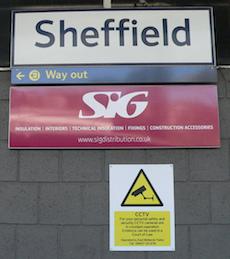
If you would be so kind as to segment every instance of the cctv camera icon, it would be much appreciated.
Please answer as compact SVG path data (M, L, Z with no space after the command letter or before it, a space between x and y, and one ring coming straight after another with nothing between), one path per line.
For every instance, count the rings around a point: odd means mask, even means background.
M135 197L139 195L143 195L141 196L145 199L152 199L153 201L154 197L155 196L149 197L147 197L142 193L146 191L146 187L144 185L142 186L131 193L131 195Z

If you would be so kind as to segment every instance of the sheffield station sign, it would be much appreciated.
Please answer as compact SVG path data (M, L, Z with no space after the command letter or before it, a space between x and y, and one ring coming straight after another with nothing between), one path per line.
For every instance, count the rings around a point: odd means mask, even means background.
M150 9L148 10L98 10L88 11L55 11L14 12L14 19L13 65L38 65L49 64L56 65L60 64L64 65L83 64L151 64L194 63L198 64L202 63L213 64L211 21L210 9L200 9L194 10L184 9L172 10Z
M183 65L193 65L186 68L191 75L191 82L198 83L205 83L205 78L199 75L207 71L211 74L209 69L204 70L204 65L211 66L215 64L215 54L212 27L213 21L211 8L193 8L161 9L91 10L16 11L12 14L12 57L11 62L12 68L12 84L74 84L149 83L171 83L172 79L176 83L185 83L187 73L183 70ZM214 82L213 78L209 78L208 83ZM172 74L171 78L161 75ZM176 71L172 66L176 64L178 66ZM152 68L153 64L156 68L155 73ZM199 76L196 80L194 74ZM178 77L178 67L180 69Z

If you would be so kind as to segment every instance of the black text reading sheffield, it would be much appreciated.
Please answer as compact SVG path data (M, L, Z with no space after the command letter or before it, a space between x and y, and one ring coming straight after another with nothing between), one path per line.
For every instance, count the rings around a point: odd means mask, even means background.
M81 31L76 28L72 27L66 27L64 19L59 21L59 37L54 35L53 33L49 31L49 27L53 26L54 21L50 20L43 20L39 21L36 25L36 31L44 37L43 42L36 42L35 46L42 48L46 48L51 47L58 40L60 47L65 47L65 38L66 34L72 34L72 46L74 47L78 46L80 40L82 44L88 47L94 47L99 44L97 40L101 37L105 38L104 39L104 46L110 46L110 42L114 42L114 34L117 39L119 46L123 46L127 45L126 41L126 37L130 37L132 46L138 46L140 41L147 46L151 47L159 45L159 38L163 37L162 38L163 46L169 46L169 36L172 40L171 42L176 45L179 46L191 45L190 28L190 23L188 18L185 18L183 26L176 26L169 34L168 25L168 21L166 18L162 19L162 31L153 26L149 26L144 28L139 31L138 24L137 20L131 20L127 18L123 18L117 24L115 19L106 19L103 26L99 30L94 27L87 27L81 30ZM178 32L182 33L183 37L178 37Z

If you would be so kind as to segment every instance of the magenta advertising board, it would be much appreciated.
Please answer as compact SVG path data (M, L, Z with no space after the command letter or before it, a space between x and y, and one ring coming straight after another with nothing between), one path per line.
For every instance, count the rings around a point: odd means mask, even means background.
M11 87L10 100L9 143L9 147L13 149L105 149L153 148L220 147L218 106L216 85L159 85L113 86L83 86L47 87Z

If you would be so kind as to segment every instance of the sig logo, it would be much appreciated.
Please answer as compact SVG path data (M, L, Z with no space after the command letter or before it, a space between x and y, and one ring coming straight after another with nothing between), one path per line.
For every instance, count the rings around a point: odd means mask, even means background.
M90 114L87 113L82 110L80 110L79 114L79 118L87 119L88 118L102 118L100 117L109 118L115 118L117 115L123 118L134 118L138 116L143 113L147 106L149 102L142 100L148 96L148 91L139 91L126 94L122 96L122 92L118 91L108 91L104 92L102 91L100 92L94 92L86 93L82 98L84 103L92 110Z

